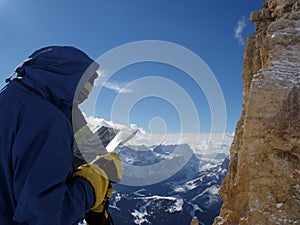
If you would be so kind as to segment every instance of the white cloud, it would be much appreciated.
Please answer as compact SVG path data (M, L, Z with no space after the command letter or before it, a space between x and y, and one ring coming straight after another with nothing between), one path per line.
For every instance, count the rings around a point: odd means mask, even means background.
M209 153L222 152L227 153L229 152L229 148L233 138L233 134L208 134L185 133L167 134L153 134L146 132L143 128L139 127L135 124L131 124L127 126L110 121L107 121L102 118L96 118L92 116L88 116L84 113L86 119L91 130L94 131L101 126L105 126L120 130L134 130L138 129L138 133L129 141L125 144L132 147L145 146L149 147L153 146L160 145L188 144L194 152L201 153L208 153L206 150L209 149Z
M83 114L88 124L88 125L92 131L95 131L100 126L104 126L120 130L124 129L128 129L127 126L121 124L115 123L111 121L107 121L102 118L98 118L91 116L87 116L83 111Z
M127 85L126 83L122 83L112 82L105 81L107 78L107 74L106 72L102 70L98 70L98 77L95 82L95 86L99 86L97 87L103 86L116 92L117 93L132 93L133 91L133 90L126 87Z
M102 85L105 85L103 86L114 91L117 93L132 93L133 91L132 89L126 88L127 84L123 84L114 82L115 83L110 82L106 82Z
M245 19L245 17L242 17L242 19L241 17L239 21L238 19L236 26L234 30L234 33L235 37L241 45L244 45L245 43L245 41L242 35L242 34L244 30L247 25Z

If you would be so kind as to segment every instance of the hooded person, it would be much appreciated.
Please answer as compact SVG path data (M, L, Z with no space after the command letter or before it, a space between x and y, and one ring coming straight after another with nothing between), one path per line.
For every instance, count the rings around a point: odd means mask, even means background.
M77 104L86 99L91 88L89 83L95 79L94 75L99 65L81 51L73 47L59 46L49 46L36 51L16 69L17 77L1 90L0 95L0 175L1 179L0 186L0 223L7 225L67 225L78 224L89 210L96 213L101 212L103 203L108 192L110 183L106 171L111 168L103 168L95 164L86 164L74 169L73 164L74 130L79 129L72 126L72 110L78 111ZM118 171L118 179L121 179L121 161L114 154L110 161Z

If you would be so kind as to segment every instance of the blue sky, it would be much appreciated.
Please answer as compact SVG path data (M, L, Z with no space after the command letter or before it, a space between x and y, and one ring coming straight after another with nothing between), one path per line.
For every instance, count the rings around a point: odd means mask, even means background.
M86 1L72 0L32 1L0 0L0 41L1 45L0 58L0 87L4 86L4 80L14 69L20 63L36 49L49 45L71 45L79 48L95 59L118 46L133 42L145 40L157 40L174 43L191 51L203 60L214 74L220 86L224 96L226 108L226 132L233 132L237 121L241 115L242 95L242 80L241 75L246 37L254 31L254 26L249 20L250 12L260 9L264 1L260 0L254 1L209 1L191 0L187 1L171 0L138 0L116 1L92 0ZM197 132L206 133L211 131L211 114L209 105L204 92L189 76L179 69L162 63L152 62L145 62L136 64L123 68L112 76L99 96L96 107L95 116L121 123L123 114L129 115L126 122L135 124L139 127L143 127L147 131L156 132L179 133L182 129L182 118L178 110L180 102L171 103L166 99L153 95L141 99L126 112L118 112L112 118L112 110L115 106L115 99L127 96L136 91L132 85L135 81L144 77L153 76L164 78L174 82L189 95L198 113L201 130L195 121L184 118L187 124L187 132Z

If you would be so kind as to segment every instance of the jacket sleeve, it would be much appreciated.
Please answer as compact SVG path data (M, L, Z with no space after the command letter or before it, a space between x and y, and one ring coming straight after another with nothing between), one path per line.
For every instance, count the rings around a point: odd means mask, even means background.
M29 116L23 119L16 134L12 154L14 173L14 183L13 183L16 207L13 219L17 222L33 225L58 225L62 224L66 225L77 224L94 203L94 196L93 189L89 183L82 178L76 178L72 179L73 167L73 133L69 122L64 115L56 110L51 109L43 110L38 109Z

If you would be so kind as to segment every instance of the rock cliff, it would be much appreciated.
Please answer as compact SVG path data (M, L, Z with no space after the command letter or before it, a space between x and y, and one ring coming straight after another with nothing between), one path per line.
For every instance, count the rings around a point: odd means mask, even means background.
M231 159L229 172L223 181L220 193L223 203L220 216L215 219L214 224L234 225L239 224L300 224L300 0L267 0L259 11L250 14L251 21L256 24L256 32L248 37L244 57L244 67L242 73L244 85L244 90L242 114L236 128L235 136L231 147L230 154Z

